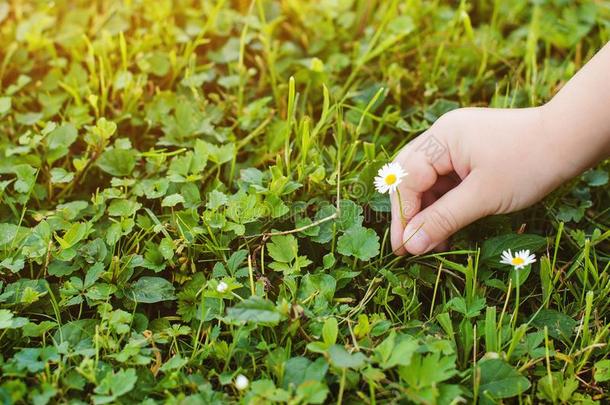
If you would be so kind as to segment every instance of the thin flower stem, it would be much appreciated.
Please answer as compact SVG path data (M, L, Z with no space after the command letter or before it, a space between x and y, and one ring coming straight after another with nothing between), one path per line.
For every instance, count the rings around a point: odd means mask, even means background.
M401 192L397 189L396 188L397 197L399 205L400 214L401 220L403 227L406 226L407 222L407 220L404 214L402 199L400 193Z
M520 270L515 269L516 275L516 290L515 301L516 299L514 314L512 321L512 326L513 330L515 329L516 325L520 302Z

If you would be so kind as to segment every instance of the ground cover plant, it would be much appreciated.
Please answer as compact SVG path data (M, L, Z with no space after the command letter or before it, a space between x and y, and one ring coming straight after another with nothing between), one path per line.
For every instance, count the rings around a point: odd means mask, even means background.
M398 258L392 254L388 239L389 199L372 185L377 172L405 144L431 125L442 113L461 106L526 107L546 102L610 37L610 3L603 1L483 1L279 0L73 1L0 1L0 397L3 403L312 403L607 403L610 369L608 341L610 306L610 198L607 162L581 175L532 208L519 213L484 219L457 234L447 252ZM505 249L535 253L536 263L517 269L500 262Z

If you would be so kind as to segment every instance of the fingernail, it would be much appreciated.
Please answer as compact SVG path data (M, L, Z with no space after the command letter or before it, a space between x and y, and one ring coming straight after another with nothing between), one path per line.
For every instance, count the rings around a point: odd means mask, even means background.
M420 224L413 224L411 221L407 226L403 234L403 242L405 242L405 246L406 250L413 254L421 254L426 252L431 243L431 239Z

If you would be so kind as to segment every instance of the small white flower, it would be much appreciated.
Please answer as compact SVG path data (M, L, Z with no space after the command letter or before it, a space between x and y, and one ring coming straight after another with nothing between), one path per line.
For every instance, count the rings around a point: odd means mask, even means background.
M228 289L229 288L228 284L223 281L222 281L217 285L216 289L218 293L225 293Z
M249 385L249 381L247 377L242 374L239 374L235 379L235 380L234 384L237 389L241 391L246 389Z
M535 254L530 254L530 250L522 250L517 252L513 255L510 249L503 251L501 258L500 263L505 264L512 265L516 271L517 270L524 268L524 267L533 263L536 261Z
M401 182L403 177L405 177L407 174L398 163L394 162L383 165L383 167L379 169L378 174L374 179L374 183L376 190L380 193L391 193L395 192L398 186Z

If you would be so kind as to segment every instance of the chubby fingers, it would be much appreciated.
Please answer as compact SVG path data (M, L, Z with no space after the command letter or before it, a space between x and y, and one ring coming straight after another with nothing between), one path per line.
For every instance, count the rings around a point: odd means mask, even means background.
M422 254L436 247L460 229L480 218L491 213L490 199L481 198L481 192L485 190L483 175L478 172L472 172L456 187L449 191L429 206L420 211L411 219L403 233L404 249L412 254Z
M422 198L425 192L431 189L437 182L438 178L453 171L449 150L444 136L434 126L405 146L394 160L408 173L403 181L399 184L397 192L391 194L392 213L391 230L391 242L393 250L396 254L402 255L409 251L408 242L405 238L405 226L422 210Z

